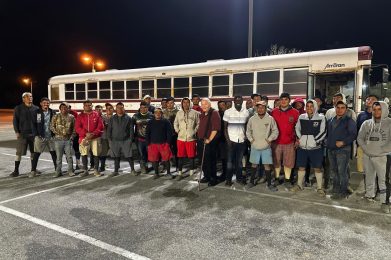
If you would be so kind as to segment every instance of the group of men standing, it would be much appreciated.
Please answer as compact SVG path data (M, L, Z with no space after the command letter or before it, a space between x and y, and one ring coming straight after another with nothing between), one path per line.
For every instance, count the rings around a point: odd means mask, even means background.
M251 95L252 106L249 110L243 104L243 97L235 96L232 107L227 110L225 101L218 101L218 110L213 109L208 98L201 99L195 94L191 100L183 97L178 110L172 97L162 100L162 108L151 106L151 97L145 96L137 113L131 117L125 112L124 104L120 102L114 107L110 104L106 104L106 115L93 110L91 100L83 101L83 110L80 114L70 113L69 107L65 102L60 105L58 114L49 108L50 100L46 98L40 100L41 109L33 105L31 93L23 93L23 103L15 108L14 117L14 128L18 139L15 164L15 169L11 176L18 176L21 156L30 148L32 163L30 177L35 177L38 173L36 169L40 154L47 148L51 154L56 171L55 178L62 175L62 157L65 152L68 166L68 175L75 176L72 156L74 152L73 140L77 137L83 168L81 176L88 176L88 156L93 163L93 174L100 177L105 169L105 158L110 155L114 160L114 170L109 176L118 176L121 157L128 160L132 174L140 174L134 167L132 145L135 141L139 153L141 173L148 173L148 162L152 163L155 178L160 177L159 164L162 164L168 176L180 180L186 177L183 169L185 158L189 160L189 176L193 175L196 168L195 158L198 154L203 176L201 182L213 186L222 182L231 187L234 173L237 182L250 188L264 180L271 191L277 191L282 171L285 178L284 185L288 190L296 192L303 190L306 176L312 169L315 175L318 195L324 196L332 178L332 199L340 199L348 196L350 171L349 164L356 139L358 146L358 161L364 160L366 199L373 199L376 195L376 176L383 212L389 212L389 182L387 167L387 157L391 152L391 121L388 117L388 105L373 96L369 96L366 101L367 110L359 114L358 119L353 111L348 108L343 94L337 93L334 97L334 107L326 112L320 108L320 99L296 100L292 103L289 93L282 93L273 109L269 108L267 97L256 94ZM217 177L217 158L222 160L222 174ZM172 163L177 168L177 176L173 176L170 171ZM249 163L249 179L242 169ZM295 185L293 174L293 169L297 169L297 181Z

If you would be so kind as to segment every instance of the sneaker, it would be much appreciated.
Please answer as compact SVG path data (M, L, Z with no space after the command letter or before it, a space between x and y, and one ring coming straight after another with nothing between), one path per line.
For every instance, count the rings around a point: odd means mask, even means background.
M251 188L255 186L255 183L250 182L247 184L247 188Z
M104 175L97 170L94 170L94 176L99 177L103 176Z
M288 190L292 191L290 192L298 192L303 190L304 189L299 186L299 185L296 185Z
M19 175L19 171L15 171L10 174L8 175L11 177L18 177Z
M273 192L279 191L278 190L278 188L273 185L267 185L268 189Z
M41 171L37 170L35 172L35 176L39 176L43 173Z
M317 193L322 197L325 197L326 195L325 191L322 189L317 189Z
M381 209L383 213L390 214L390 206L384 203L381 204Z
M68 171L68 175L71 177L75 176L75 175L74 171Z
M136 176L140 175L140 172L136 172L133 168L131 171L131 175L132 174Z
M141 174L146 174L147 172L145 165L141 164Z
M32 172L28 173L28 177L31 178L36 177L36 171L30 171Z
M114 177L119 175L119 173L117 172L113 172L109 174L108 177Z
M194 172L194 170L190 170L189 176L193 176Z
M349 186L348 185L347 191L349 194L353 194L354 192L354 190Z
M285 181L287 182L284 182L284 185L285 189L289 190L293 188L291 183L289 181Z
M81 177L85 177L89 175L88 171L86 170L82 172L82 174L81 172L79 176Z
M371 203L375 203L375 199L371 197L368 197L364 196L363 199L367 202Z
M55 173L53 176L53 178L58 178L62 176L62 175L61 171L60 173Z
M262 184L266 182L267 181L265 176L263 176L261 177L256 179L256 183L261 183Z
M232 186L233 184L233 182L229 180L228 179L225 183L225 186Z

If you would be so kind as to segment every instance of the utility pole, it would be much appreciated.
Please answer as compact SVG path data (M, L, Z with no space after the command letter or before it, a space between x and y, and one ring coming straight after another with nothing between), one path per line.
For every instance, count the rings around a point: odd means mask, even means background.
M252 57L253 55L253 35L253 0L249 0L249 17L248 34L248 57Z

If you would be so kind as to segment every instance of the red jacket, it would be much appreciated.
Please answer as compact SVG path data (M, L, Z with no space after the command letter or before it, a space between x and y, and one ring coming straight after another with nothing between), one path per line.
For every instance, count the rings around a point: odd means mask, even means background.
M278 144L290 144L295 142L296 141L295 130L295 126L298 120L299 114L298 110L295 109L290 106L287 110L284 111L279 108L275 108L272 112L272 116L275 120L277 124L279 132L279 135L275 142Z
M92 112L88 114L83 112L81 112L78 116L76 120L75 127L75 129L79 136L79 143L81 143L84 138L85 138L87 133L92 133L96 139L101 136L103 132L104 128L103 121L101 117L97 112L93 111Z

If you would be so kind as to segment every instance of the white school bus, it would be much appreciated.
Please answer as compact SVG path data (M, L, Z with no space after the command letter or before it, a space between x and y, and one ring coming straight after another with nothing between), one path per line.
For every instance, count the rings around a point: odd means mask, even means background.
M142 97L147 94L152 97L152 103L160 103L161 98L172 96L178 100L184 97L190 97L194 94L209 98L213 101L229 99L237 95L248 97L253 93L257 93L268 96L271 103L283 92L289 92L293 98L299 97L306 99L314 96L318 96L330 99L335 93L340 92L346 95L350 107L357 111L361 110L362 98L369 94L369 73L373 53L371 48L367 46L359 47L308 52L227 60L213 60L201 63L125 70L110 70L99 72L63 75L53 77L49 79L48 86L49 97L52 102L52 107L56 109L61 102L68 102L75 110L82 110L82 102L87 99L93 100L94 105L103 105L107 102L114 104L120 101L124 103L127 111L132 112L137 110Z

